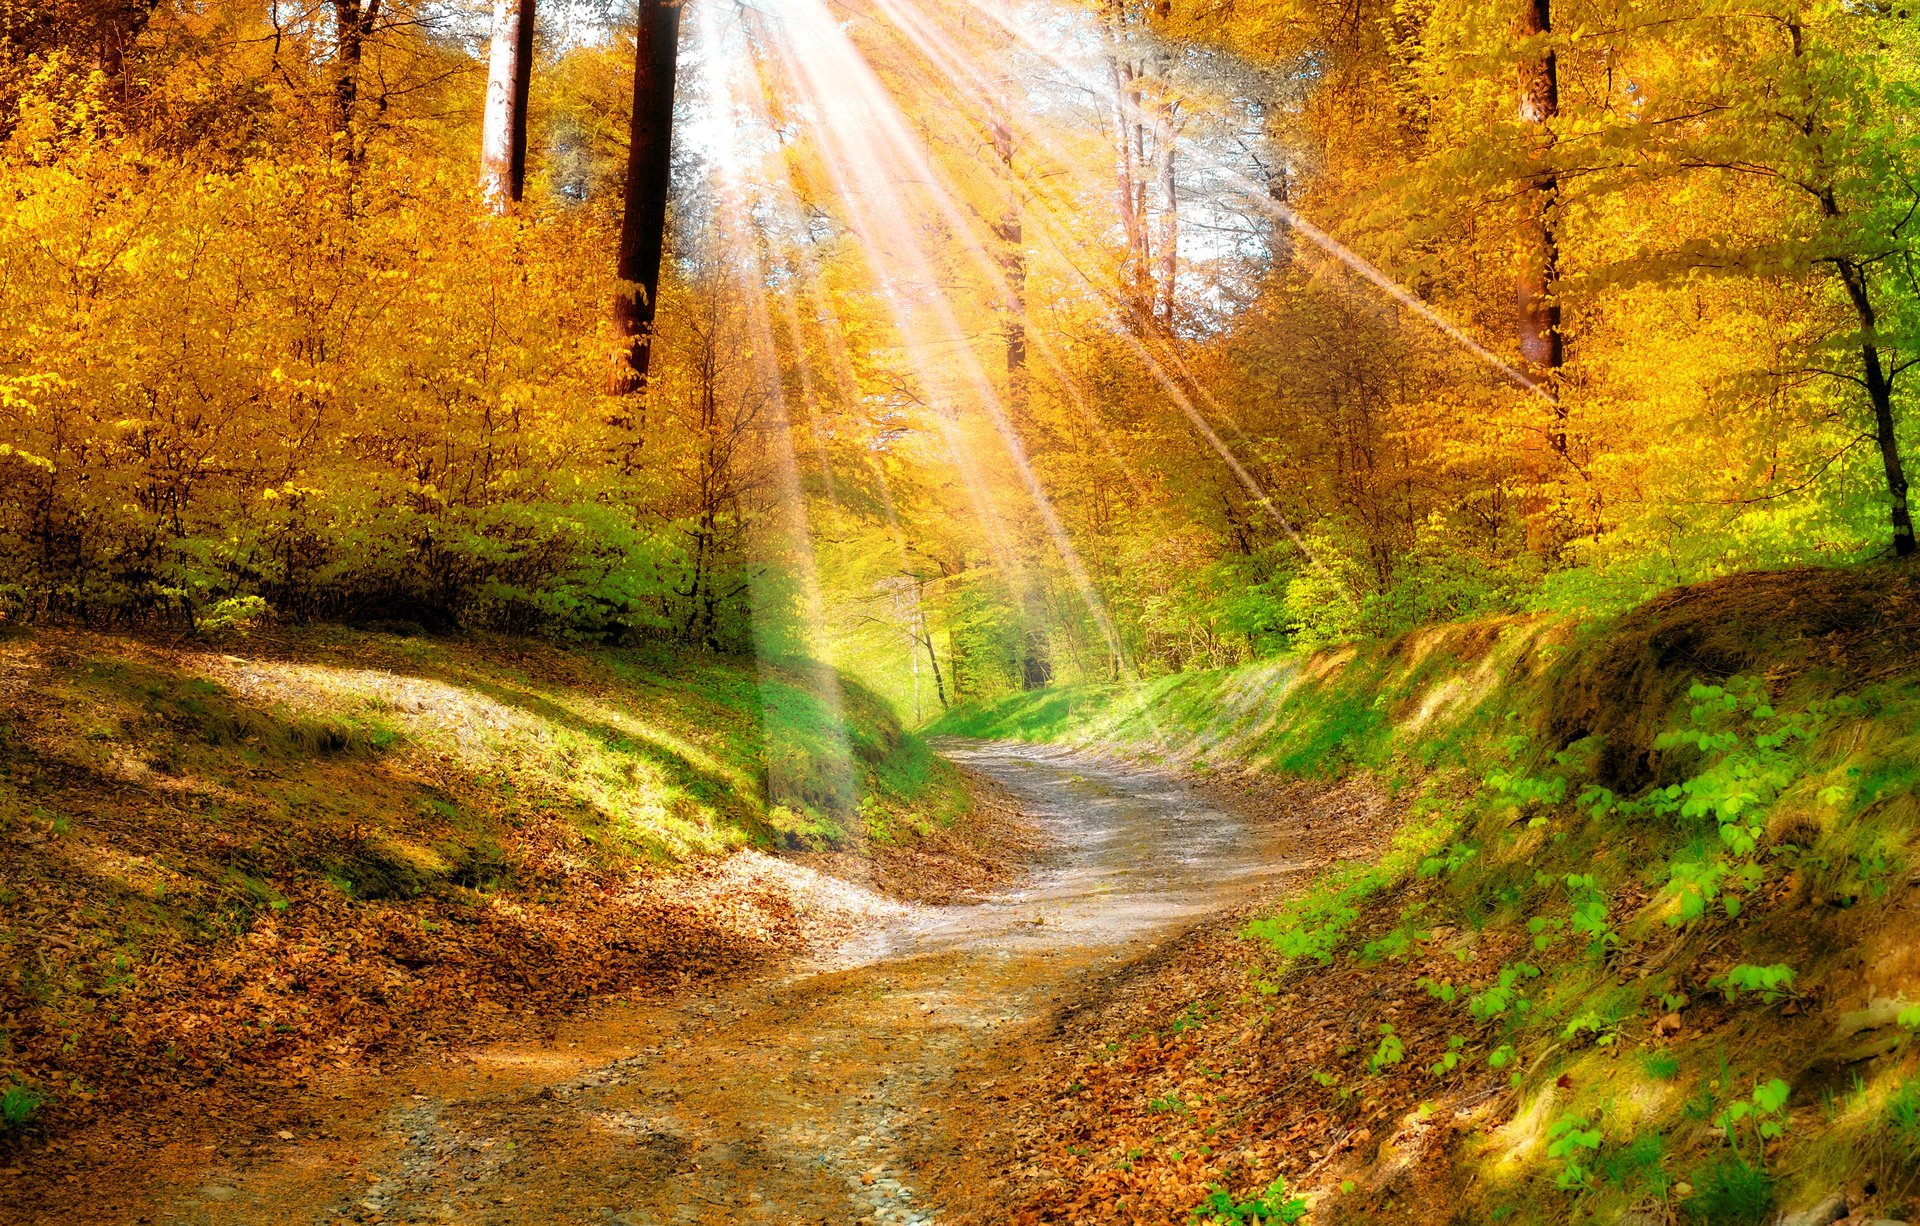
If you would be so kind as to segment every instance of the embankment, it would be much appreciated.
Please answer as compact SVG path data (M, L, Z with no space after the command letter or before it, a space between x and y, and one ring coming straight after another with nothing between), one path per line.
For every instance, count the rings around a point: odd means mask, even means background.
M995 1211L1002 1220L1287 1220L1304 1207L1316 1221L1761 1221L1841 1195L1859 1221L1920 1214L1920 845L1920 575L1893 568L1742 575L1675 591L1605 624L1536 617L1437 627L1386 643L1132 685L1057 689L948 713L934 732L1093 744L1177 762L1293 828L1323 865L1229 926L1200 931L1062 1021L1054 1052L981 1130L992 1165L1024 1169ZM1348 820L1366 794L1384 821ZM1351 846L1326 846L1327 831L1347 831Z
M204 645L53 630L0 637L0 1082L8 1113L0 1146L24 1154L86 1121L174 1111L203 1119L335 1070L414 1058L423 1050L536 1028L603 991L661 991L693 976L720 974L841 934L893 904L888 890L917 896L990 883L1008 868L951 827L969 803L962 779L876 701L829 672L656 651L571 649L497 638L435 639L320 629Z

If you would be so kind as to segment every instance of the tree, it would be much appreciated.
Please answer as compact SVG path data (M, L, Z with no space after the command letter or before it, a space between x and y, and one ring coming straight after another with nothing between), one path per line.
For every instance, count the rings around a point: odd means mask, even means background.
M667 207L671 188L673 118L682 0L641 0L636 42L625 207L618 243L617 274L621 286L615 301L615 325L625 347L614 375L612 390L623 394L644 391L647 382L665 236Z
M351 166L359 163L363 150L356 123L361 69L367 41L375 30L382 0L332 0L334 23L334 47L331 68L333 78L329 128L341 158Z
M1519 221L1516 228L1519 265L1516 286L1520 353L1529 375L1540 382L1554 399L1554 421L1549 441L1555 452L1566 455L1566 412L1557 395L1564 356L1560 303L1556 297L1560 258L1556 213L1560 181L1548 159L1554 139L1552 125L1560 111L1557 57L1548 40L1552 34L1552 0L1522 0L1513 31L1522 49L1518 77L1518 116L1530 148L1529 171L1516 190Z
M497 214L523 199L527 156L527 117L531 75L536 0L496 0L494 15L480 165L480 188L487 206Z
M1773 1L1675 19L1657 46L1637 48L1650 105L1615 128L1626 149L1622 170L1679 184L1703 180L1753 194L1771 223L1757 230L1737 217L1718 216L1712 229L1682 237L1660 258L1641 262L1645 271L1671 276L1697 267L1755 278L1811 274L1828 277L1841 300L1832 322L1809 335L1802 371L1839 381L1864 394L1887 499L1891 546L1898 557L1915 554L1915 539L1894 402L1899 378L1920 359L1920 302L1911 234L1920 208L1920 149L1902 117L1920 83L1920 64L1905 41L1904 17L1871 5L1807 8L1794 0ZM1724 71L1702 73L1701 63L1722 64Z

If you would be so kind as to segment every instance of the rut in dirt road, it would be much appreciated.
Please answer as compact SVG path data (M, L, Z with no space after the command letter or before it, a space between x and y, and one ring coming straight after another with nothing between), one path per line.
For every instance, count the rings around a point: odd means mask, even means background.
M209 1170L149 1220L215 1223L302 1221L927 1223L940 1220L941 1206L923 1203L904 1157L910 1142L937 1134L956 1065L1073 993L1087 975L1238 899L1255 880L1285 868L1263 864L1246 826L1164 774L1054 749L1010 745L944 744L947 756L1009 789L1056 842L1056 857L1022 886L976 905L908 908L893 922L803 967L665 1007L621 1006L561 1032L553 1043L501 1046L476 1053L469 1064L389 1091L357 1121L316 1122L311 1143L296 1139L287 1155L245 1171Z

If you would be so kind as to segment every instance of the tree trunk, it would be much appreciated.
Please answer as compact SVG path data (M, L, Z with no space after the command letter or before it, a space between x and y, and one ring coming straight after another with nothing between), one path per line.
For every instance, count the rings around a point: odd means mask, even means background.
M1027 402L1026 265L1020 185L1015 166L1015 145L1006 98L997 96L991 124L991 136L995 154L1002 167L1005 193L1001 218L992 228L999 245L997 257L1005 287L1003 333L1010 409L1018 419Z
M1173 335L1175 321L1178 242L1178 227L1176 149L1179 127L1175 112L1175 104L1170 97L1163 97L1159 105L1156 129L1156 177L1160 188L1162 211L1159 218L1157 273L1160 323L1168 334ZM1162 90L1167 87L1163 75Z
M931 670L936 689L936 696L943 710L949 707L944 679L933 641L930 627L925 616L924 593L924 584L915 579L915 601L916 645L924 648Z
M1163 211L1160 215L1157 240L1157 271L1160 323L1170 337L1174 333L1178 260L1178 213L1176 167L1177 142L1182 124L1173 90L1173 57L1163 42L1155 60L1158 90L1155 131L1156 177L1160 192ZM1157 0L1153 10L1163 39L1172 16L1172 0Z
M672 127L682 0L641 0L636 51L625 210L619 241L617 272L621 285L615 301L615 325L626 347L613 376L611 389L618 394L644 391L647 382L664 244L666 213L671 185Z
M380 0L349 0L333 0L335 46L332 67L334 81L331 105L330 130L344 160L351 166L359 161L361 148L355 122L357 109L359 79L365 40L372 33L378 14Z
M1270 268L1282 274L1290 270L1294 255L1291 229L1279 215L1272 219L1269 235L1269 250ZM1278 161L1266 174L1269 198L1284 209L1291 209L1291 183L1288 167L1284 161Z
M1147 243L1142 156L1144 139L1139 117L1139 67L1121 55L1125 13L1121 0L1108 0L1106 20L1109 39L1108 66L1113 85L1116 147L1115 180L1117 206L1126 249L1120 273L1122 295L1127 307L1127 326L1137 335L1143 335L1152 313L1151 271L1147 266Z
M1895 555L1907 558L1915 553L1916 541L1908 500L1908 485L1896 438L1891 381L1880 352L1876 310L1872 301L1865 268L1851 258L1835 261L1860 322L1863 377L1874 415L1876 437L1890 500L1890 521Z
M1529 376L1538 381L1552 398L1554 419L1550 441L1556 453L1566 454L1565 408L1560 403L1558 382L1564 361L1561 313L1555 294L1559 260L1556 214L1558 179L1550 165L1538 165L1520 185L1518 196L1520 215L1516 234L1519 264L1516 287L1521 355ZM1533 44L1519 67L1519 119L1530 133L1530 161L1544 163L1554 141L1550 125L1559 113L1556 57L1551 48L1539 48L1538 41L1551 33L1551 0L1523 0L1514 28L1516 40Z
M532 59L536 0L496 0L482 141L479 183L484 200L491 212L502 214L523 198L526 167L527 134L526 129Z

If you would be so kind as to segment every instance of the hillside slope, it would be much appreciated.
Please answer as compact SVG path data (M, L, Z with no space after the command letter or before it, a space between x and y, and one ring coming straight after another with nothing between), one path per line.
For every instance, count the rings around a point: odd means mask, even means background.
M829 672L647 651L569 650L498 637L450 640L317 630L220 647L48 630L0 637L0 1088L7 1110L0 1147L49 1135L100 1110L169 1104L204 1115L224 1092L295 1085L319 1071L530 1026L601 991L660 988L839 934L890 904L886 886L925 887L930 855L948 878L990 880L997 868L944 831L968 803L960 778L874 700Z
M1063 1021L1054 1059L1030 1072L1020 1111L990 1123L993 1164L1028 1163L1033 1181L1009 1190L1000 1220L1283 1220L1309 1204L1312 1221L1755 1221L1843 1196L1858 1221L1920 1213L1920 846L1920 577L1905 568L1744 575L1674 591L1605 625L1532 618L1441 627L1382 644L1140 684L1050 691L949 713L936 732L1090 743L1177 761L1297 829L1304 857L1347 812L1377 805L1391 837L1370 838L1367 822L1302 886L1115 982L1112 998Z

